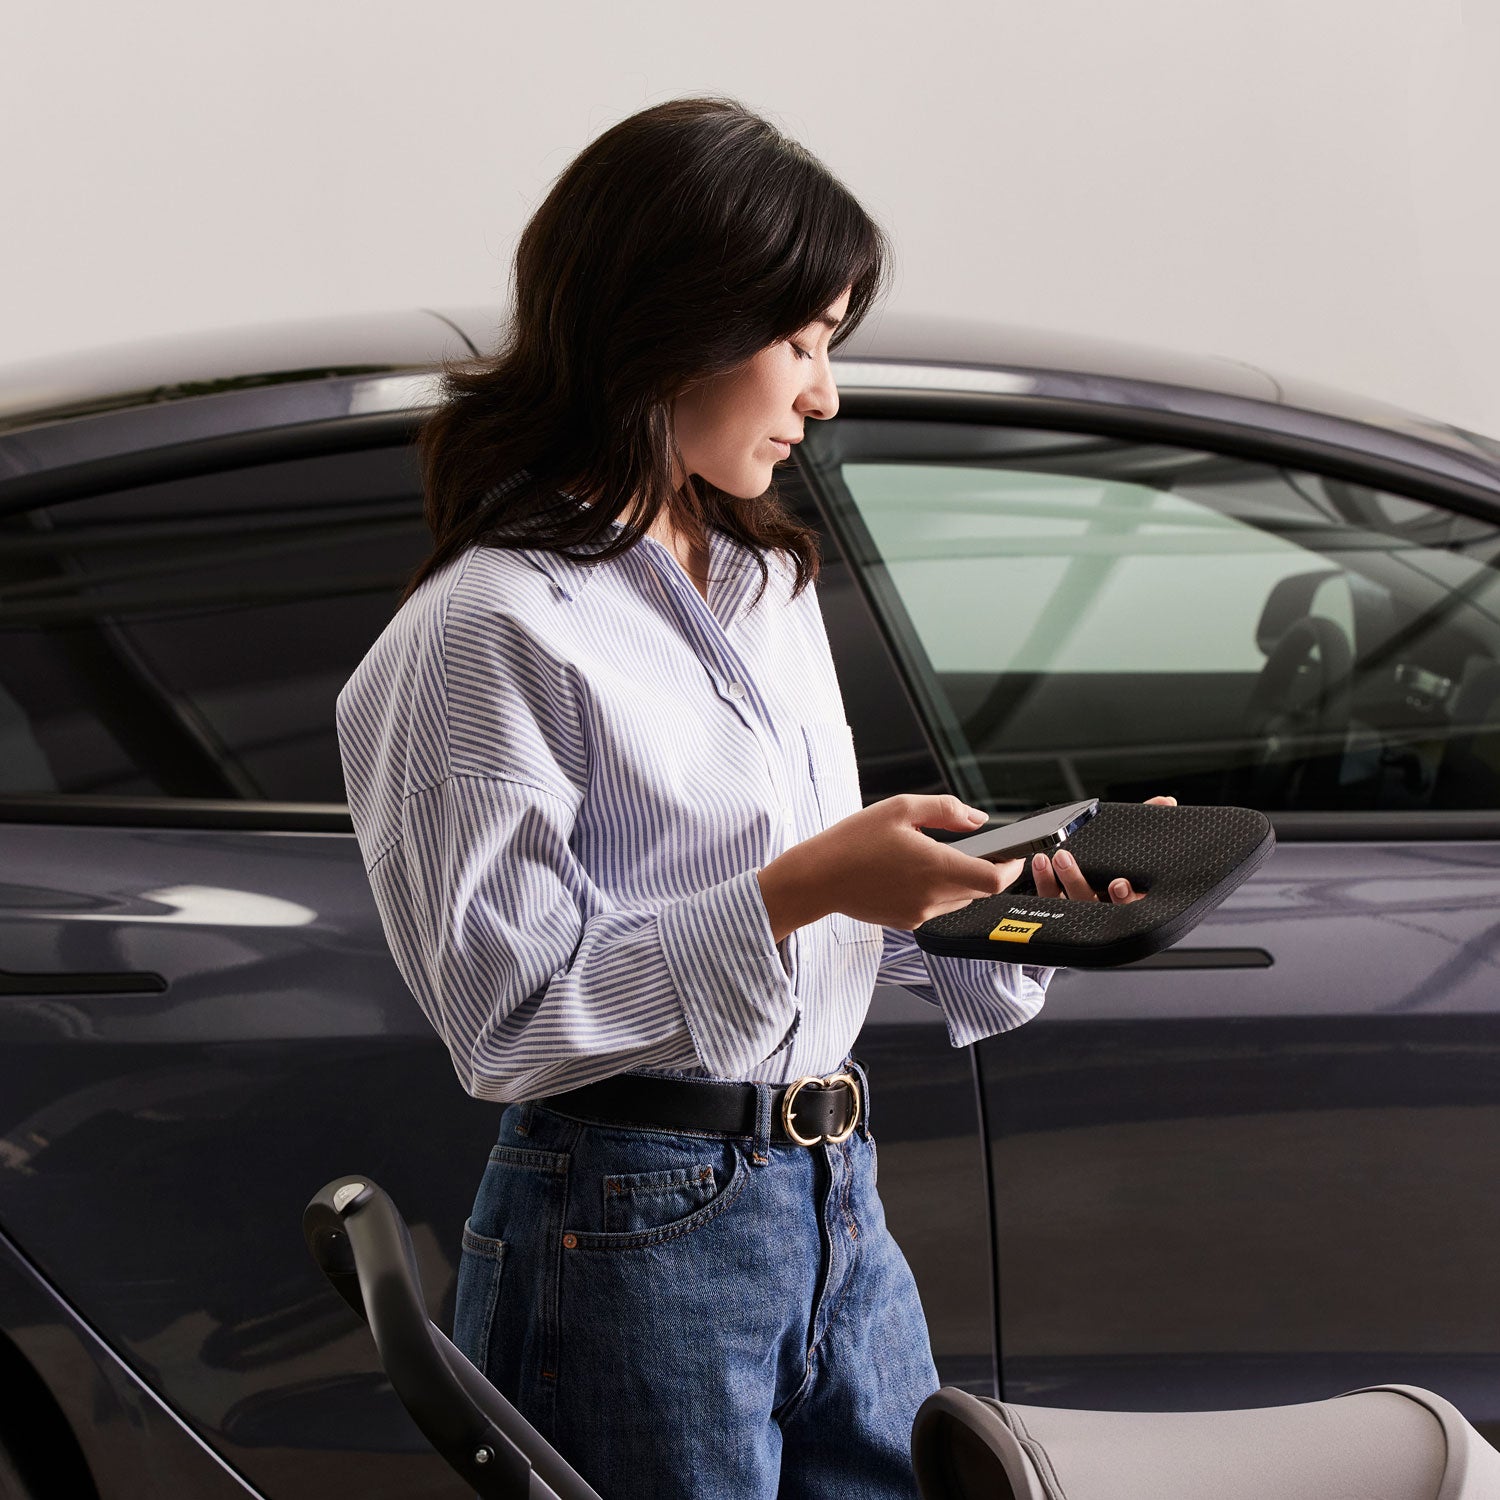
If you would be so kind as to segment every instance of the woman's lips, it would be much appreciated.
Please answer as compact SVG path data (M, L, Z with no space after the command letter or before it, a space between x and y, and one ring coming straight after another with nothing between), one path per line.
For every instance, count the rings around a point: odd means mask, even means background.
M769 440L778 451L780 457L784 458L789 457L791 449L791 444L775 439Z

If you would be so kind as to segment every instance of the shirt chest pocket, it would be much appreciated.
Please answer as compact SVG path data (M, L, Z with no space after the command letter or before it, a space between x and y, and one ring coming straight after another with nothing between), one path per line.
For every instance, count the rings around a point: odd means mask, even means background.
M821 826L825 828L862 809L856 755L850 726L845 722L819 721L801 725L807 755L808 773L813 788ZM829 919L834 933L841 943L849 944L876 941L882 937L879 925L862 922L843 913L834 912Z

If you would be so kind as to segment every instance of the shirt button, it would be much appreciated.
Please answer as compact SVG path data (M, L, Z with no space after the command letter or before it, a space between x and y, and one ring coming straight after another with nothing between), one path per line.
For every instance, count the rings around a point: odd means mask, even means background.
M733 699L738 699L744 697L744 690L741 684L737 682L730 682L725 684L724 690L726 695Z

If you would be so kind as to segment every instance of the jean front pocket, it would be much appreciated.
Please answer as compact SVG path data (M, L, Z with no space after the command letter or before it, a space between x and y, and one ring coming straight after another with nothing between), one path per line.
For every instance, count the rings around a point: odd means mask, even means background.
M636 1249L663 1244L697 1232L729 1211L748 1185L750 1170L741 1151L732 1145L725 1146L725 1165L714 1166L706 1162L638 1173L606 1175L602 1181L602 1231L571 1227L564 1240L566 1247L602 1250Z
M603 1180L603 1227L606 1232L631 1233L657 1228L693 1214L708 1203L719 1191L713 1165L703 1164L665 1170L606 1176Z
M480 1371L489 1375L492 1365L492 1340L507 1247L505 1241L480 1235L473 1230L471 1221L466 1221L463 1231L459 1270L457 1279L453 1343Z

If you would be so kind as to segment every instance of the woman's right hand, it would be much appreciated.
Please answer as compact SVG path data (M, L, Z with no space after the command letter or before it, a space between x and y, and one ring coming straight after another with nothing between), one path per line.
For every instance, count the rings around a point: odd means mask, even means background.
M763 897L777 943L793 930L837 911L866 922L910 930L935 916L961 908L979 897L1000 893L1020 877L1025 862L1018 859L996 863L965 854L920 832L923 827L971 833L982 827L987 815L950 795L902 794L871 804L786 851L758 872Z

